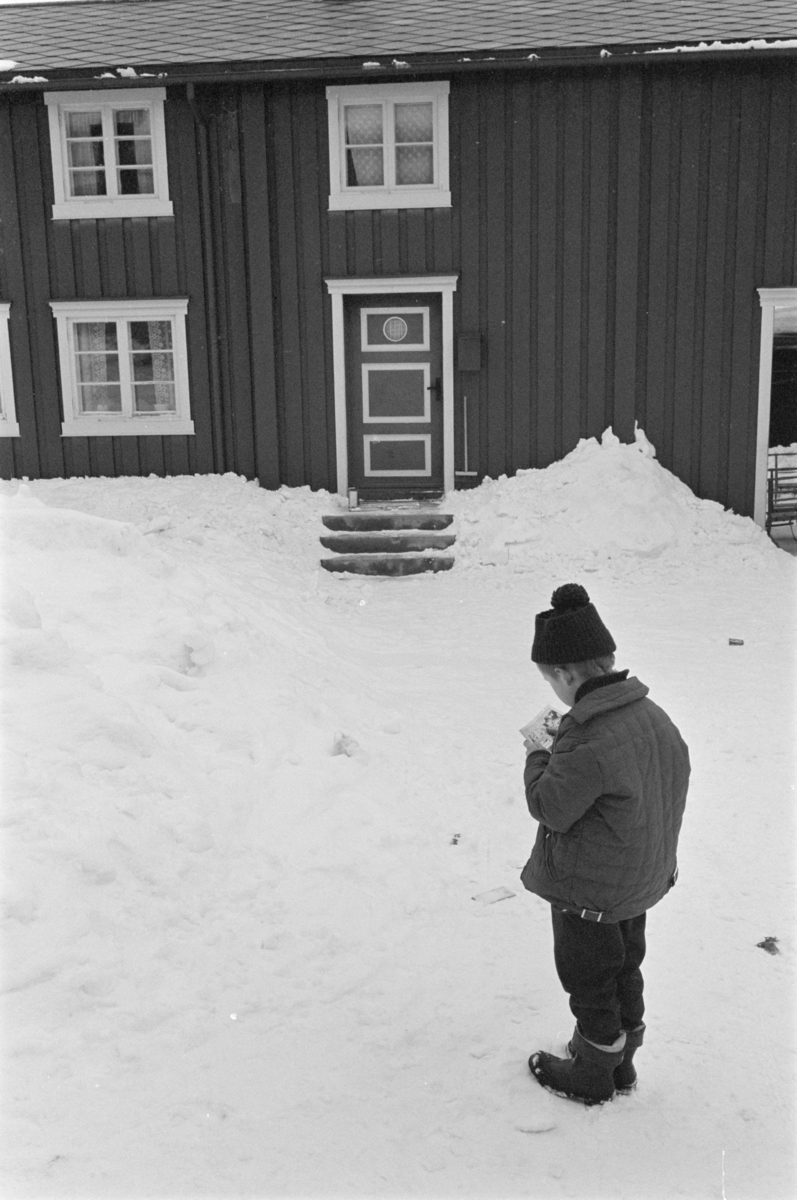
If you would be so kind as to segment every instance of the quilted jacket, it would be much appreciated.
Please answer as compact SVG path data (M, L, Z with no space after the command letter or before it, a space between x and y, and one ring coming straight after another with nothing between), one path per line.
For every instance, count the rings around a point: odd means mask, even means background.
M580 697L562 720L551 752L537 751L528 754L524 776L527 803L532 816L540 823L532 855L520 876L526 888L564 910L600 912L604 922L615 922L637 916L658 902L675 882L676 852L690 773L688 749L671 719L648 696L648 688L633 676L599 687Z

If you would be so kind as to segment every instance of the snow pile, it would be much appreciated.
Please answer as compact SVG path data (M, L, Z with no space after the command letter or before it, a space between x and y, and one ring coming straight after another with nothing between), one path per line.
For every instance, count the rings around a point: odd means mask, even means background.
M184 553L194 547L205 547L205 552L228 553L238 560L248 556L254 563L267 559L274 565L311 568L318 562L322 514L342 510L346 503L337 495L304 487L270 491L231 472L224 475L159 477L80 478L40 480L32 484L0 483L0 495L34 494L52 508L78 509L103 518L124 521L155 544Z
M634 444L622 444L609 428L600 440L583 438L570 454L545 469L520 471L515 477L486 480L476 489L446 498L461 520L456 550L458 563L468 566L508 564L516 570L538 570L541 563L566 562L575 569L593 571L597 565L613 561L625 568L637 567L649 559L671 567L698 551L709 557L764 560L774 551L770 542L752 520L727 512L716 502L698 499L687 486L655 460L655 450L638 428Z
M725 42L717 39L711 43L703 41L698 43L667 47L645 51L646 54L669 54L675 52L682 52L731 51L752 49L756 50L767 49L790 49L797 48L797 39L777 39L756 38L741 42Z
M713 1195L722 1170L730 1197L791 1195L790 1129L792 997L793 701L783 637L792 622L797 561L750 536L748 522L698 500L657 465L641 435L637 445L584 443L562 463L447 498L460 517L462 571L395 579L340 578L319 568L321 513L343 507L339 498L299 488L270 493L237 477L48 480L0 487L0 516L5 536L2 624L4 731L2 1021L8 1115L3 1140L7 1196L46 1198L517 1196L564 1197ZM548 906L522 891L518 877L535 833L522 796L520 726L551 697L528 658L534 614L580 562L594 568L587 585L621 648L622 662L647 682L691 743L695 775L681 846L681 882L652 916L646 975L650 1006L639 1093L596 1112L557 1100L531 1081L525 1061L532 1049L558 1049L573 1026L552 963ZM491 548L507 554L507 570L476 569ZM741 1074L730 1044L767 1069Z

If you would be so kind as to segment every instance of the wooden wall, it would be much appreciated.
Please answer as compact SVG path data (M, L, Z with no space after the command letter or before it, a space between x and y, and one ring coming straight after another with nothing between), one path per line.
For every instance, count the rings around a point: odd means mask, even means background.
M331 315L324 277L456 272L455 329L483 335L482 372L457 372L457 469L463 467L462 406L467 395L470 468L491 476L549 463L608 426L630 440L636 418L658 449L659 459L699 493L743 512L752 512L760 316L756 288L797 285L797 68L792 60L726 64L647 62L636 67L458 75L450 80L452 209L329 213L326 103L323 83L198 87L192 107L182 87L167 90L168 157L175 218L53 222L46 112L39 96L0 100L0 300L10 300L12 351L21 439L0 439L2 477L235 471L273 486L335 487ZM189 296L188 331L194 437L62 439L56 344L50 299L144 297Z

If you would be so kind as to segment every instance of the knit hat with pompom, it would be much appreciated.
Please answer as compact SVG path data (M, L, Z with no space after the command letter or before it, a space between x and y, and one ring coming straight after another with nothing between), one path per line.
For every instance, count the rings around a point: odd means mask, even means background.
M556 588L551 598L552 609L537 614L535 621L535 635L531 653L532 662L548 665L559 665L582 662L612 654L616 649L616 645L583 586L571 583Z

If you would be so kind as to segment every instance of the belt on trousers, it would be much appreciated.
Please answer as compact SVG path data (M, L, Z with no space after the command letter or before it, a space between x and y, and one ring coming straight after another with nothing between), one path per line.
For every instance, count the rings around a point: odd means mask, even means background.
M603 920L605 912L603 911L590 910L585 908L581 910L560 909L561 911L570 915L576 915L583 919L594 922L599 922Z
M582 919L594 922L600 922L604 919L605 911L590 910L586 908L579 910L575 910L561 909L564 912L579 916ZM669 882L669 887L673 887L678 877L678 869L677 866Z

